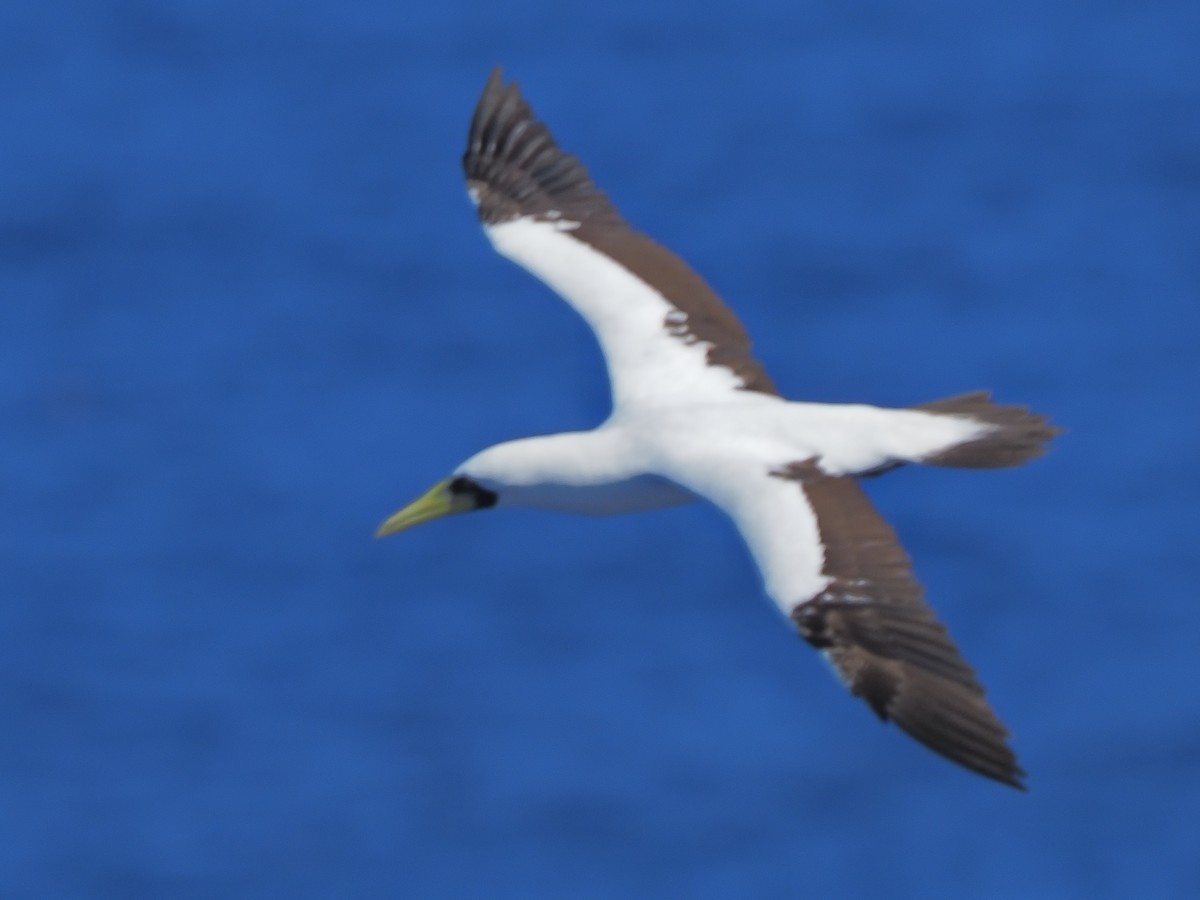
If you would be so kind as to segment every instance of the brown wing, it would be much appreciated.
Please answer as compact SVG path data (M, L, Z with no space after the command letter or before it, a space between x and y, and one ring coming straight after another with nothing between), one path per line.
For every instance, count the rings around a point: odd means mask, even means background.
M615 207L593 182L578 158L561 150L545 125L538 120L515 83L505 85L499 66L492 71L472 118L463 160L464 173L471 188L476 191L480 220L486 224L495 224L526 215L545 216L576 222L601 222L619 226L624 222Z
M890 526L881 517L854 479L824 476L812 462L789 466L775 475L796 481L815 513L825 553L823 573L833 580L815 597L797 604L790 615L804 638L827 656L852 693L864 699L882 720L890 720L928 748L977 773L1023 790L1023 773L1007 743L1008 733L986 701L984 690L943 627L922 599L922 589L912 575L911 564Z
M608 257L656 291L672 307L655 336L708 345L707 364L731 369L741 380L743 390L775 393L772 381L752 354L750 341L741 323L698 274L674 253L628 225L606 195L594 184L579 158L560 149L545 124L540 122L515 83L504 84L499 67L492 72L471 121L462 167L485 229L525 217L563 225L563 233ZM547 280L534 259L516 259L538 277ZM564 300L578 307L580 299L564 294ZM606 336L597 333L603 346Z

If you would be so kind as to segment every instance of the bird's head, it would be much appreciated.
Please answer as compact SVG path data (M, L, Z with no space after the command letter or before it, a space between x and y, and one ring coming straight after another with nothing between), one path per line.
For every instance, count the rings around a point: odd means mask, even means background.
M587 434L560 434L519 439L494 445L476 454L458 466L450 477L432 487L429 491L385 521L377 531L377 536L382 537L431 520L459 513L501 505L513 507L535 507L582 512L596 511L579 504L575 488L586 485L587 478L580 475L581 466L594 454L586 450L592 438Z
M387 519L376 532L376 537L383 537L435 519L459 513L482 509L496 505L498 498L497 494L465 474L457 474L438 483L420 497Z

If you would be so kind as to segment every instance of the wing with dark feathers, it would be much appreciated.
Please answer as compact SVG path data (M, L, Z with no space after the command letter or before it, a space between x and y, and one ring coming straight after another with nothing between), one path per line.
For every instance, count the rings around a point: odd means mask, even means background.
M815 513L824 550L823 573L830 581L817 595L796 604L790 614L802 636L827 657L852 693L863 699L882 720L891 721L927 747L974 772L1023 790L1023 773L1008 745L1008 733L988 704L982 685L928 605L893 530L874 508L854 478L825 476L811 462L787 467L775 475L795 482Z
M617 296L598 298L564 287L562 278L556 276L550 251L518 252L495 236L508 223L526 218L560 231L564 240L576 240L627 271L667 303L663 314L637 334L622 330L621 339L652 344L661 341L706 345L708 352L700 357L708 367L726 368L737 376L742 390L775 393L773 383L751 352L750 340L739 320L697 273L671 251L629 226L605 194L596 186L578 158L561 150L548 130L522 96L516 82L505 85L499 67L492 72L472 118L463 161L464 172L482 223L498 250L559 291L592 325L612 367L614 335L603 332L601 322L614 320L614 313L630 321L638 318L637 307L645 298ZM640 392L656 388L649 379L631 373L630 381L641 380ZM612 305L599 316L588 314L602 305ZM584 279L599 284L605 280L603 273ZM658 391L670 389L673 378L657 386ZM622 374L609 371L619 381Z
M623 220L615 207L596 186L578 158L561 150L544 124L538 120L515 82L505 85L498 66L491 74L472 118L462 165L469 187L476 192L480 218L485 224L496 224L526 215L542 216L582 223L588 222L621 225Z

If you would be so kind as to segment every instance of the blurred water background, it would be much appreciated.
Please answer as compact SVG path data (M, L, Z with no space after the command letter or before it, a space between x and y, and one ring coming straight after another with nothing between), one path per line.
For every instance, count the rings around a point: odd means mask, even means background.
M1200 713L1196 542L1200 237L1200 6L1179 2L632 2L202 2L51 0L0 7L0 897L431 897L1200 897ZM469 115L489 70L499 62L632 221L684 255L740 313L780 388L799 399L905 405L982 387L1049 413L1069 431L1044 461L1006 473L905 469L868 486L910 549L930 597L981 674L1031 776L1027 796L960 772L874 720L777 619L730 525L702 505L610 521L516 512L461 517L376 543L377 522L483 445L526 434L593 426L607 414L607 380L589 332L549 292L489 250L464 196L458 165Z

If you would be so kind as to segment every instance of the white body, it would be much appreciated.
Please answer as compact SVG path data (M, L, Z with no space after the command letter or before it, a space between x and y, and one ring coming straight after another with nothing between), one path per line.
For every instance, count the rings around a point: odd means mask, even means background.
M856 475L896 462L915 462L986 433L992 426L969 419L904 409L791 402L769 394L745 391L732 370L707 364L707 344L686 342L664 331L663 322L675 307L647 284L573 236L561 223L522 218L485 228L498 251L528 269L569 301L593 328L606 358L613 387L614 413L596 430L528 438L497 445L472 457L456 470L497 493L499 505L530 506L584 514L608 515L666 507L704 498L728 514L741 532L761 572L766 591L784 613L824 588L829 579L822 572L823 559L815 514L795 486L771 475L791 464L812 460L828 475Z
M707 407L642 412L619 410L596 430L526 438L493 446L471 458L456 470L498 494L498 505L537 507L582 514L610 515L667 507L705 498L728 514L741 532L763 577L765 591L786 615L799 601L817 595L827 584L815 514L795 485L771 475L790 464L812 459L829 475L855 474L897 461L915 461L986 431L990 426L967 420L910 410L794 403L766 395L741 393L738 400Z
M561 151L521 96L495 70L473 115L463 162L470 195L493 247L559 293L591 326L607 362L613 397L613 415L595 430L522 439L491 447L468 460L448 479L385 523L383 533L451 513L493 506L528 506L595 515L620 514L707 499L731 517L750 549L770 597L807 642L824 654L852 692L925 745L980 773L1020 788L1020 769L973 673L927 605L898 539L853 478L910 462L977 467L1013 466L1037 454L1054 429L1024 408L992 405L985 392L966 394L911 409L789 402L776 395L741 326L710 288L675 255L628 226L576 158Z

